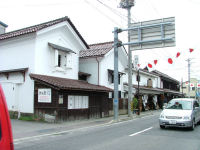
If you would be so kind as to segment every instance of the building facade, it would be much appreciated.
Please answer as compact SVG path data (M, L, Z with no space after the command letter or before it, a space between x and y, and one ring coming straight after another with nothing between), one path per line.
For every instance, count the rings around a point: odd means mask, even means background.
M182 86L180 88L181 91L185 97L198 98L199 100L200 96L200 93L199 95L200 91L200 87L199 80L198 80L195 78L191 78L190 81L190 85L188 81L182 83Z

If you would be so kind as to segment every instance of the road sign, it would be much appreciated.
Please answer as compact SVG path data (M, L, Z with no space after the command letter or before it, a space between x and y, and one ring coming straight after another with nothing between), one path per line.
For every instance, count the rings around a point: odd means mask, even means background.
M175 46L175 18L173 17L169 17L171 18L166 18L141 22L131 24L130 28L128 30L130 29L130 43L126 43L131 46L131 50L138 50L149 49L166 47L170 47Z

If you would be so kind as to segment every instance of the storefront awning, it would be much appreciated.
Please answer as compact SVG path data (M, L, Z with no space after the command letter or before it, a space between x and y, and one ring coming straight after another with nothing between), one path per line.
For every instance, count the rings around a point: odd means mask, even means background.
M180 96L184 94L178 91L171 90L167 89L164 89L164 93L168 93L174 95L179 95Z
M153 88L145 86L140 86L139 88L139 92L142 94L163 94L163 89L155 88ZM132 86L137 89L135 90L138 90L138 86L136 85Z

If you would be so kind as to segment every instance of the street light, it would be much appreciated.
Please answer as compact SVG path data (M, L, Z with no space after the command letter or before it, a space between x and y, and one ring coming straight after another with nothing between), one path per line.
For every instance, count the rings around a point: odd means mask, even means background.
M121 0L120 5L121 8L128 8L134 6L135 0Z

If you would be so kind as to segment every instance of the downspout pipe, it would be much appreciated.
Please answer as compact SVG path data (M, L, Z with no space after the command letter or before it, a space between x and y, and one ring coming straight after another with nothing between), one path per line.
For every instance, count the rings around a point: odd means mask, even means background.
M98 86L99 84L99 71L100 73L99 68L99 61L97 57L96 56L96 60L98 65L97 69L98 69L97 73L98 71Z

